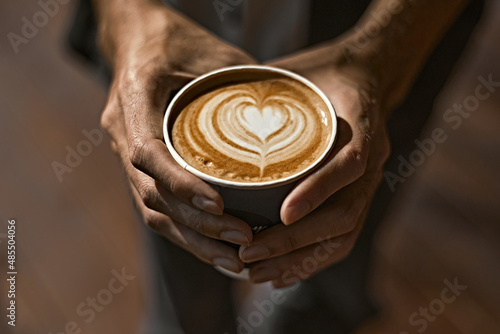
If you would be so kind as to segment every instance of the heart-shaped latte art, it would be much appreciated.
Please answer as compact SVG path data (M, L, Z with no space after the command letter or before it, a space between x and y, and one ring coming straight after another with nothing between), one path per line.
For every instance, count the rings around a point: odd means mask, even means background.
M309 114L304 112L296 101L278 95L262 98L250 91L245 92L228 90L224 94L220 94L211 99L200 112L198 124L208 143L213 147L217 147L220 152L234 159L257 166L263 172L266 166L281 160L285 157L292 155L297 148L293 145L302 135L304 139L313 135L313 129L305 125L314 122Z
M260 138L263 143L264 141L272 134L281 129L287 120L283 118L287 117L279 112L268 106L265 107L261 110L255 106L248 106L240 109L238 116L238 120L246 129L249 133L255 135Z
M290 166L306 164L311 160L312 152L321 148L319 144L323 142L321 130L322 120L321 111L316 110L318 103L305 98L303 91L297 89L297 83L278 79L266 81L234 85L225 87L212 92L193 102L186 108L187 112L182 114L181 120L174 129L178 147L183 145L192 157L200 157L203 164L214 162L221 168L225 167L219 161L240 163L243 170L245 164L255 166L259 172L254 176L248 176L249 172L240 173L253 178L264 178L266 169L270 166L290 161Z

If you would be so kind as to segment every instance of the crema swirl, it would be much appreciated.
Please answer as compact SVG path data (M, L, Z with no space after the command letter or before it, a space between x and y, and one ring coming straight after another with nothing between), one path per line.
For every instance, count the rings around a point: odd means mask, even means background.
M218 88L198 97L185 107L177 118L172 131L172 140L175 149L188 164L206 174L223 179L241 182L258 182L275 180L293 175L305 169L318 159L326 149L332 133L332 121L326 105L320 97L306 85L291 79L280 78L241 83Z

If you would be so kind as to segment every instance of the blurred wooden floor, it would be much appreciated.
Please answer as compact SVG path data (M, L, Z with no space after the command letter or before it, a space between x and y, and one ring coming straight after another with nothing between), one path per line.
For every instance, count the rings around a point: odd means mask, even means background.
M471 112L469 118L462 118L462 124L445 122L443 118L444 113L456 103L462 104L470 96L475 96L479 75L487 79L490 75L496 83L500 83L500 45L498 38L500 31L500 1L491 1L495 5L488 8L458 71L435 105L433 116L420 139L431 138L432 129L442 128L448 138L404 184L396 200L391 204L391 208L378 234L373 272L372 291L384 311L379 318L368 323L357 334L407 333L446 334L499 334L500 330L500 180L497 174L500 169L500 87L487 99L481 102L477 110ZM445 280L458 283L463 289L453 302L447 303L445 299L454 297L448 290L443 298L441 293L446 286Z
M85 137L81 131L99 129L99 115L105 101L105 89L86 67L68 54L63 42L75 3L66 4L27 44L20 45L16 55L6 37L0 38L0 247L4 255L7 219L16 218L18 250L18 321L15 330L0 322L0 333L61 333L72 320L85 333L136 333L144 307L144 269L140 233L119 165L111 153L107 140L93 147L89 155L59 182L51 165L55 161L65 163L68 146L74 150ZM436 106L435 116L428 126L428 132L437 127L444 128L449 138L404 185L379 233L373 270L372 291L383 309L381 316L365 324L357 333L418 333L424 331L420 307L438 307L445 280L455 280L467 287L455 300L426 321L425 333L500 334L500 179L497 175L500 168L500 93L496 92L455 131L442 121L442 112L474 92L479 74L500 81L500 46L498 42L500 6L497 0L487 14L461 68ZM29 18L40 9L35 0L0 1L0 32L4 37L9 32L20 33L23 15ZM92 320L77 313L77 309L89 297L109 302ZM108 294L113 270L135 276L121 292ZM5 311L5 286L2 282L0 308ZM408 322L415 311L418 325ZM1 260L0 269L5 272L5 261Z
M135 333L142 314L143 269L140 260L142 256L136 217L123 182L120 166L111 152L107 137L98 146L93 145L91 151L72 172L63 174L60 183L51 165L55 161L66 164L67 146L76 150L79 143L86 138L81 131L99 129L99 115L105 103L105 89L87 69L66 51L64 42L76 1L61 6L56 15L26 44L21 44L16 55L6 36L9 31L20 35L23 15L30 19L41 9L35 0L15 1L0 1L0 29L2 36L0 40L0 132L1 152L0 233L6 232L7 219L15 218L17 223L18 263L18 321L15 331L5 327L5 310L1 315L0 333L66 333L65 326L73 320L84 333ZM112 270L121 272L124 267L127 275L136 276L120 293L112 294L112 301L91 319L89 306L83 307L77 314L77 307L89 298L99 298L107 304L109 296L105 291L113 278ZM3 290L1 300L4 304L6 295ZM5 263L2 256L2 278ZM117 290L120 284L114 283Z

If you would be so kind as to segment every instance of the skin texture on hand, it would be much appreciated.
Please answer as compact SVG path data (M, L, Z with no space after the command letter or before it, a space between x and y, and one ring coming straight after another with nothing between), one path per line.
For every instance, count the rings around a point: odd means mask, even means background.
M98 13L101 49L114 69L114 77L107 104L102 116L102 126L110 133L113 148L122 161L138 208L150 227L205 262L239 273L245 263L251 263L250 274L253 282L273 281L275 287L282 287L307 278L346 257L352 249L361 229L373 196L382 176L382 168L390 150L385 126L387 115L402 100L429 53L447 27L465 4L466 0L427 1L423 0L375 0L356 28L334 41L269 64L297 72L314 82L330 99L338 115L338 138L334 149L323 165L299 183L284 201L281 210L282 225L275 226L254 236L245 222L223 213L222 199L214 189L177 165L166 149L162 139L162 118L167 105L174 93L190 80L211 70L231 65L256 63L252 58L240 50L218 39L197 25L156 0L97 1L93 3ZM379 24L379 33L361 47L346 52L345 45L351 45L370 24ZM394 9L386 25L376 20L390 8ZM238 252L219 240L242 245Z
M219 40L190 21L161 4L149 4L122 14L121 21L115 25L111 22L102 30L101 43L110 47L104 50L114 67L114 78L101 122L111 136L113 149L121 159L137 206L148 226L208 264L221 266L233 272L240 272L244 265L235 250L219 240L242 245L248 244L253 236L250 227L243 221L223 213L223 203L218 193L207 184L179 166L170 155L163 141L162 120L167 105L175 92L192 79L211 70L230 65L254 63L253 59L241 51ZM106 31L115 34L111 36L106 35Z
M275 287L282 287L307 278L313 274L345 258L352 248L362 227L369 205L382 176L382 167L389 154L389 143L386 132L385 119L379 108L378 98L375 94L371 81L372 77L370 73L365 73L357 64L345 62L340 50L329 47L307 52L272 63L272 65L282 67L301 74L316 84L330 99L337 113L338 119L338 137L333 151L321 167L301 181L286 198L281 208L281 217L284 224L270 228L256 235L251 245L240 247L240 257L246 262L257 262L251 266L250 275L253 282L261 282L272 280ZM323 59L339 59L323 64Z
M435 44L466 2L458 0L446 0L439 4L424 0L404 1L381 0L373 2L356 28L336 40L270 64L299 73L309 79L323 91L331 101L338 115L338 139L334 150L323 165L299 183L286 198L281 209L281 218L285 225L275 226L255 236L250 246L241 246L239 254L243 261L251 264L250 277L253 282L272 281L275 287L283 287L308 278L325 268L344 259L351 251L362 228L370 204L382 176L382 167L391 152L386 127L386 119L392 109L404 99L410 86ZM378 34L373 35L361 45L356 42L367 27L378 25ZM385 23L380 22L381 15L386 15ZM355 45L354 52L345 46Z

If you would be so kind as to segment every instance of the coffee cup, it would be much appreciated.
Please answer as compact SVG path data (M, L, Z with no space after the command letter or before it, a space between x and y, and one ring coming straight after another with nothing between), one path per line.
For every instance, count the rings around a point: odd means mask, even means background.
M268 66L244 65L219 69L196 78L181 89L170 102L165 113L163 128L165 142L171 155L178 164L216 189L224 201L224 211L247 222L255 233L273 225L281 223L280 210L283 201L296 183L320 165L331 152L336 138L337 122L335 110L326 95L310 81L293 72Z

